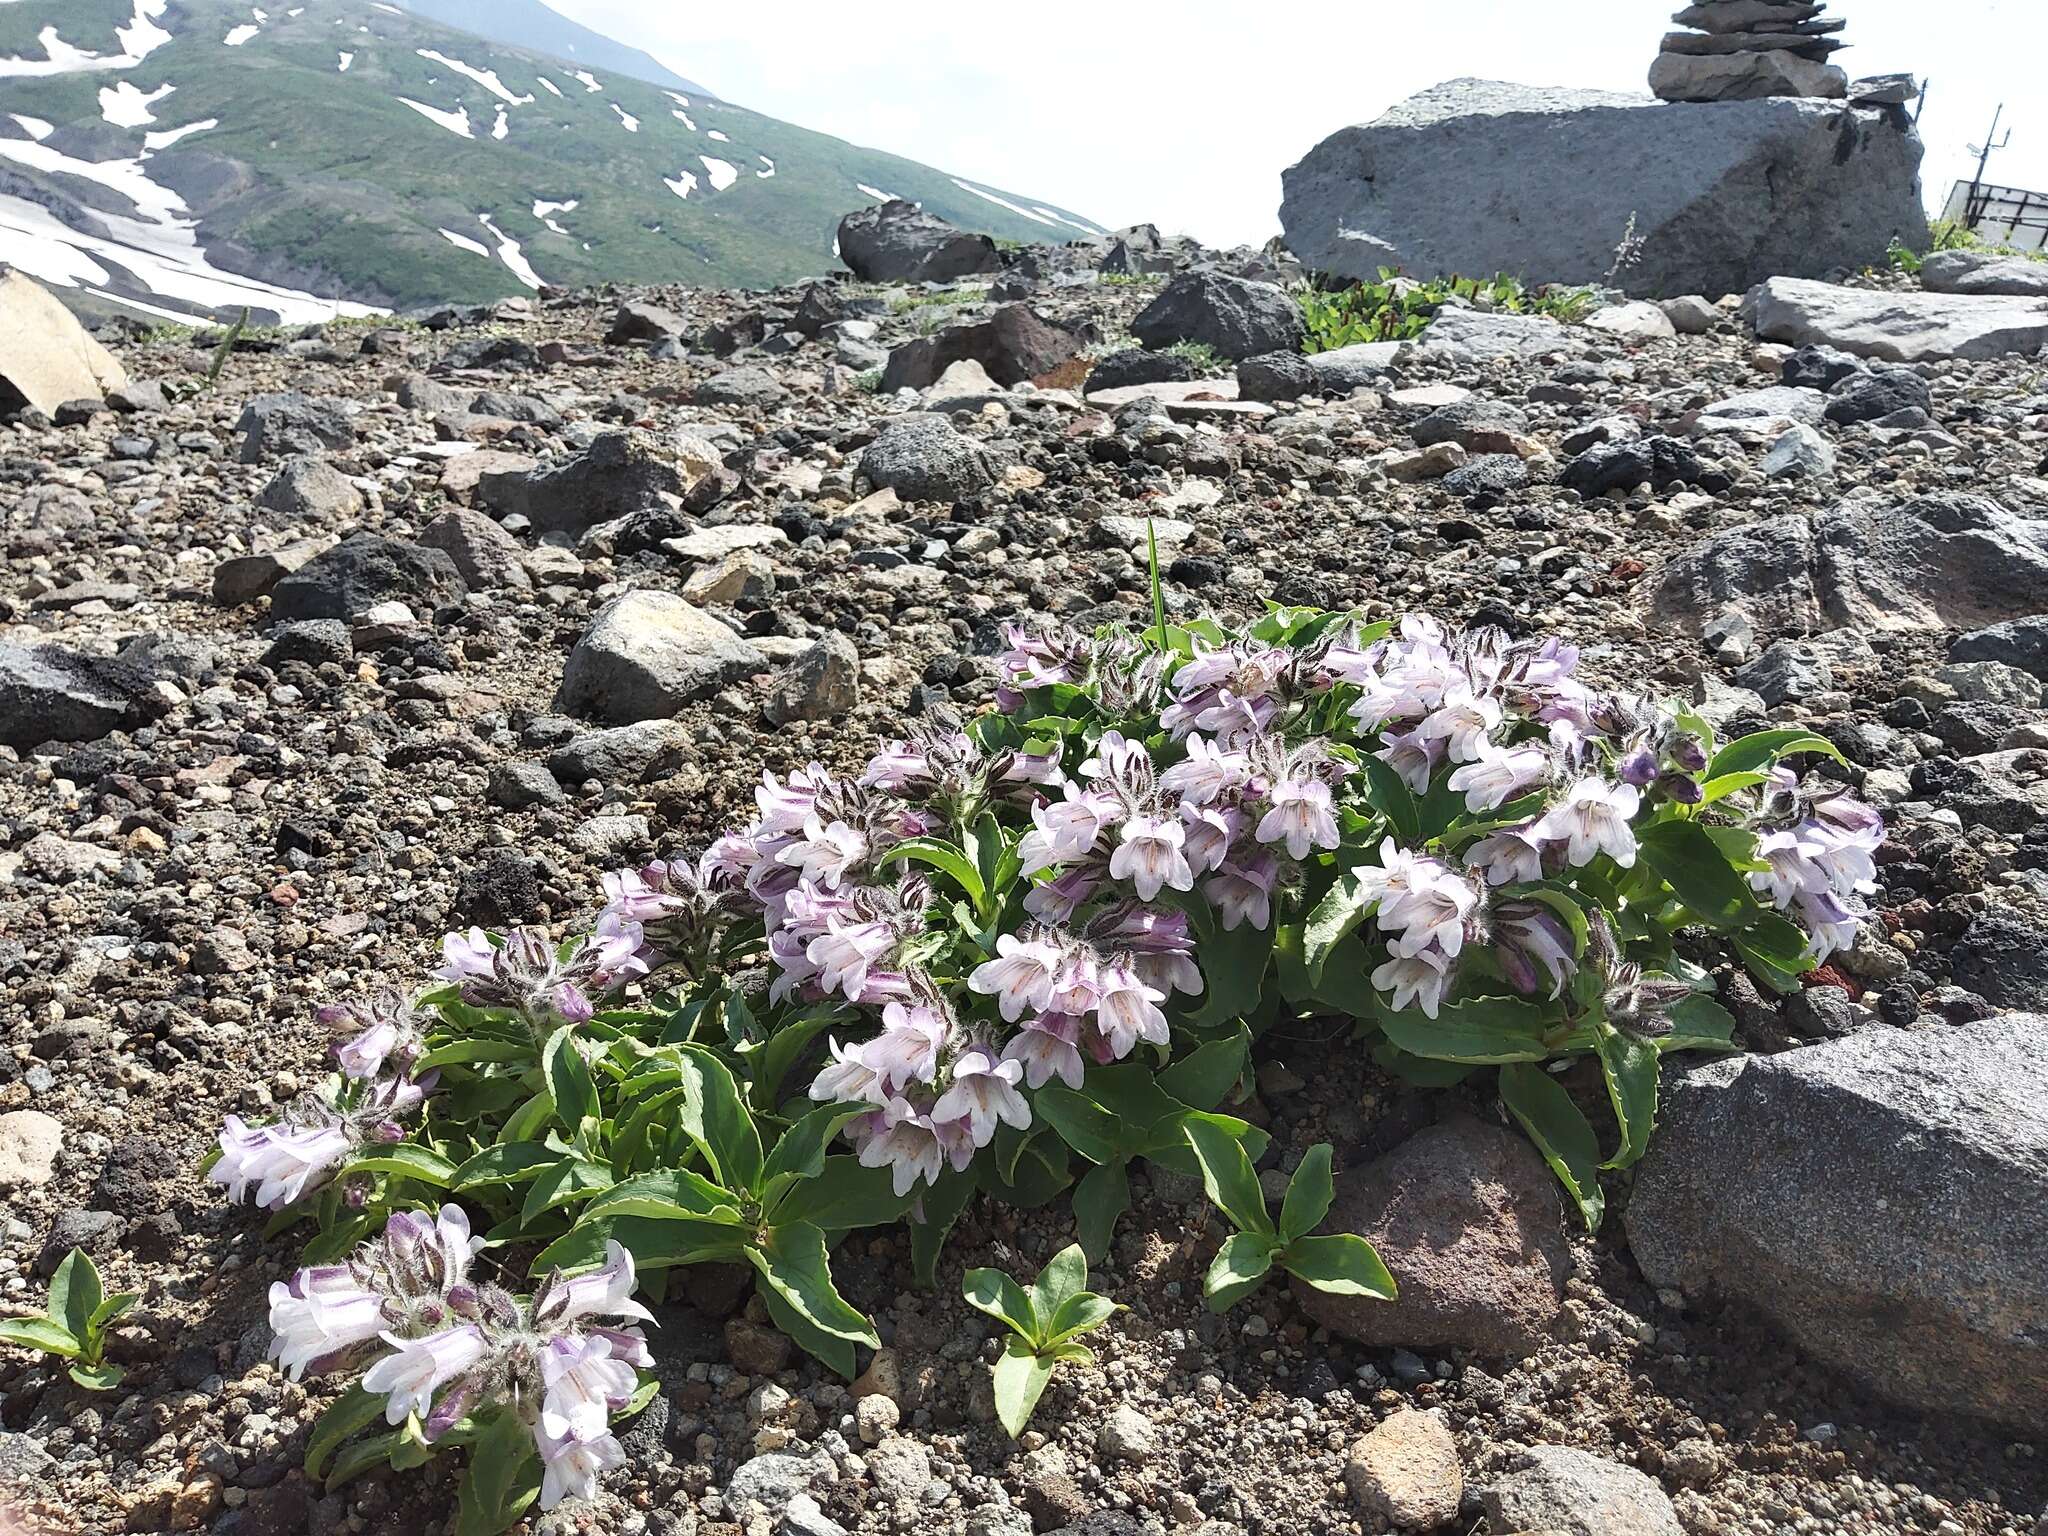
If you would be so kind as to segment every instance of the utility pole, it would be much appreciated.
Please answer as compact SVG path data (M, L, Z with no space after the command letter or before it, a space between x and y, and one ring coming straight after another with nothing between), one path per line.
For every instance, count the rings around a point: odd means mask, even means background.
M1984 175L1990 154L2007 146L2010 140L2009 127L2002 139L1996 139L2003 108L2002 102L1995 111L1991 128L1982 146L1967 146L1978 153L1978 162L1966 202L1966 226L1973 229L1984 212L1985 202L1982 190Z

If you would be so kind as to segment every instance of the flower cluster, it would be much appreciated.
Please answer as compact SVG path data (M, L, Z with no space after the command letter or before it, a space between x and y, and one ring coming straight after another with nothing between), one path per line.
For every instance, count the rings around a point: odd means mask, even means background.
M505 1008L520 1013L539 1034L565 1023L583 1023L595 1015L595 997L648 973L649 960L642 923L623 914L625 876L619 876L620 890L590 935L557 947L539 927L516 928L499 942L479 927L443 938L443 964L433 973L437 979L456 986L463 1001L473 1006Z
M382 1236L346 1263L304 1269L269 1290L271 1352L292 1377L363 1365L362 1389L387 1398L385 1418L393 1426L417 1419L422 1438L432 1444L458 1423L500 1412L516 1413L530 1429L543 1466L540 1507L546 1511L567 1496L589 1497L600 1472L623 1462L623 1450L608 1429L611 1414L627 1405L638 1385L637 1369L651 1365L643 1332L629 1323L651 1317L631 1296L636 1277L631 1255L616 1242L609 1244L603 1267L567 1279L553 1272L529 1301L470 1275L481 1244L460 1207L446 1204L434 1219L401 1210L388 1217Z
M1862 897L1875 889L1875 853L1885 839L1882 819L1873 808L1839 793L1810 798L1801 791L1795 774L1777 767L1764 794L1759 818L1768 829L1759 837L1758 856L1771 867L1748 876L1754 889L1770 898L1776 908L1793 913L1811 935L1816 958L1823 962L1836 950L1852 947L1868 913Z

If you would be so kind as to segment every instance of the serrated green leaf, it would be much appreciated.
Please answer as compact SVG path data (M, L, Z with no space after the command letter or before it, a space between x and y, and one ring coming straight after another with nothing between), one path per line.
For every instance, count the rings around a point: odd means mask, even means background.
M601 1111L595 1083L580 1047L576 1026L566 1025L557 1029L546 1044L543 1056L543 1070L557 1120L571 1136L577 1136L585 1121L599 1118Z
M824 1232L805 1222L768 1228L758 1243L747 1248L748 1258L763 1279L788 1307L825 1334L873 1349L880 1345L871 1322L842 1298L833 1285Z
M1637 834L1639 857L1669 885L1676 896L1700 921L1725 932L1747 928L1760 913L1746 880L1731 863L1728 854L1701 823L1675 819L1651 824Z
M1068 1297L1052 1316L1046 1327L1041 1347L1048 1351L1100 1326L1122 1307L1107 1297L1085 1291Z
M1656 1116L1660 1054L1656 1044L1617 1029L1601 1030L1597 1050L1621 1135L1620 1148L1601 1166L1616 1170L1631 1166L1646 1152Z
M731 1071L715 1053L703 1046L674 1046L688 1091L680 1107L679 1121L704 1152L718 1183L737 1192L757 1192L762 1180L763 1154L759 1133Z
M937 1183L924 1186L919 1196L917 1209L922 1214L911 1223L911 1240L914 1278L920 1287L929 1288L934 1282L937 1264L946 1238L978 1187L972 1177L949 1170L942 1174Z
M1034 1103L1035 1110L1077 1154L1098 1165L1107 1164L1127 1155L1123 1150L1128 1127L1100 1104L1083 1093L1058 1083L1049 1083L1038 1091Z
M77 1361L67 1366L67 1373L73 1381L83 1389L91 1391L107 1391L117 1387L126 1375L125 1368L115 1364L104 1362L93 1364Z
M527 1142L493 1144L455 1168L448 1187L456 1191L502 1184L513 1184L529 1180L561 1160L562 1154L540 1143Z
M963 849L937 838L911 838L892 845L880 860L881 864L903 861L919 863L945 874L978 910L986 902L987 892L981 874Z
M885 1225L902 1218L917 1200L916 1191L900 1195L894 1192L892 1170L887 1167L865 1167L852 1155L825 1157L818 1176L794 1183L766 1213L768 1223L807 1222L830 1232Z

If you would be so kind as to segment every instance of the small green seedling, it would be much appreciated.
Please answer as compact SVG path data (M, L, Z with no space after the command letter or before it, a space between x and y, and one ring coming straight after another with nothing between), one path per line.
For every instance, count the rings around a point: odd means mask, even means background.
M136 1292L105 1296L99 1275L90 1257L75 1247L59 1265L52 1279L46 1316L0 1321L0 1342L49 1353L70 1361L69 1374L79 1386L96 1391L113 1389L123 1378L122 1367L104 1362L105 1328L137 1302Z
M1372 1246L1356 1234L1311 1235L1326 1214L1334 1198L1330 1144L1317 1144L1303 1159L1288 1187L1277 1227L1269 1216L1259 1180L1240 1142L1203 1118L1190 1116L1183 1129L1200 1165L1208 1198L1240 1229L1221 1247L1206 1276L1203 1290L1211 1311L1223 1312L1261 1285L1275 1265L1313 1287L1334 1294L1394 1300L1396 1284Z
M1027 1290L997 1268L978 1268L965 1272L962 1295L972 1305L1006 1324L1013 1332L992 1369L997 1416L1013 1439L1022 1433L1056 1365L1063 1361L1094 1363L1094 1351L1075 1340L1098 1327L1122 1306L1086 1289L1087 1260L1079 1243L1056 1253Z

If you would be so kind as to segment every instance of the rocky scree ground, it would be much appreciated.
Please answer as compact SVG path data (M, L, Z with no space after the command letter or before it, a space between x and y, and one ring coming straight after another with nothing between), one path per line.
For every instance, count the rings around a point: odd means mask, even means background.
M701 841L744 812L761 768L856 764L907 715L983 703L1002 619L1146 617L1145 516L1157 527L1169 610L1246 616L1270 598L1565 633L1603 682L1691 695L1728 732L1784 721L1826 734L1893 823L1869 937L1782 1008L1724 969L1721 988L1756 1052L1825 1052L1838 1037L1911 1037L2048 1001L2048 618L2025 518L2047 507L2042 366L2023 359L1917 365L1876 417L1840 422L1816 387L1870 370L1850 360L1756 344L1726 304L1691 303L1681 337L1641 316L1517 336L1470 314L1444 325L1470 344L1402 351L1333 398L1250 402L1200 354L1130 353L1127 335L1160 281L1049 285L1032 302L1081 351L1010 390L954 365L919 398L869 392L891 349L995 314L987 287L553 295L411 325L248 338L208 390L206 349L178 336L119 346L133 384L109 403L1 424L0 967L11 1000L0 1062L0 1296L25 1311L74 1243L143 1300L115 1334L122 1388L96 1397L14 1352L0 1366L0 1476L37 1530L419 1533L451 1520L450 1468L373 1474L327 1495L297 1465L326 1391L266 1365L265 1291L298 1254L191 1172L227 1111L262 1118L326 1066L313 1008L353 990L423 977L447 927L587 917L605 869ZM1377 1236L1411 1313L1312 1316L1277 1284L1221 1319L1202 1308L1199 1276L1223 1233L1196 1189L1155 1173L1092 1281L1130 1307L1097 1335L1100 1370L1061 1370L1021 1444L992 1423L989 1324L958 1300L964 1266L1030 1271L1067 1240L1063 1201L1040 1212L970 1211L929 1294L914 1292L902 1233L856 1234L838 1272L888 1346L849 1390L739 1306L734 1276L683 1271L656 1334L663 1384L599 1505L532 1522L548 1532L1352 1533L1382 1530L2041 1533L2048 1478L2037 1443L1949 1411L1918 1417L1794 1349L1745 1300L1652 1287L1613 1217L1596 1240L1569 1229L1548 1173L1480 1095L1412 1089L1377 1072L1334 1020L1268 1039L1254 1113L1272 1128L1275 1179L1319 1139L1338 1147L1341 1214ZM2010 543L2001 581L1968 589L1913 527ZM1782 600L1815 574L1873 596L1830 619ZM1849 502L1863 539L1821 572L1808 532ZM1092 362L1136 395L1077 392ZM1792 469L1761 467L1796 430Z

